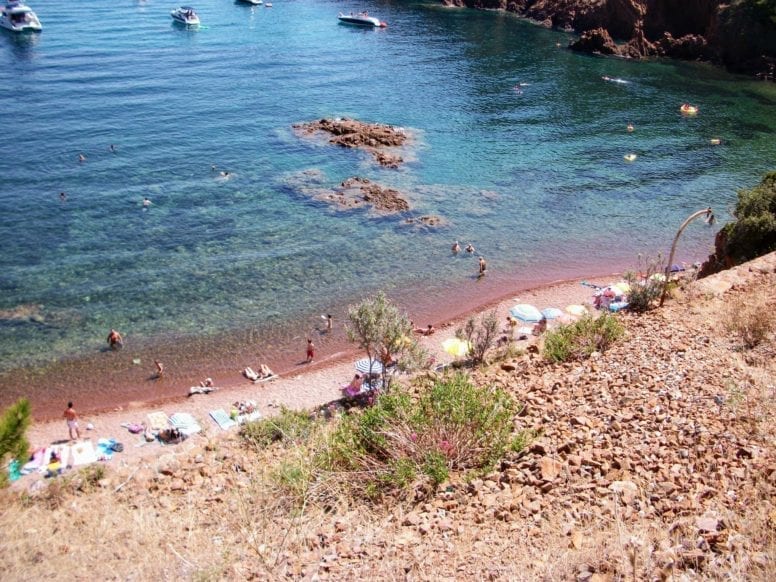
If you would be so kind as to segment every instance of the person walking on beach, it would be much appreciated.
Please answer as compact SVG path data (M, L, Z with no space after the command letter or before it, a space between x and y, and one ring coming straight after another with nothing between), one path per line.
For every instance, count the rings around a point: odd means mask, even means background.
M120 333L114 329L111 329L107 337L107 342L111 349L115 350L120 349L123 345L123 339Z
M163 364L159 361L154 359L154 363L157 369L156 378L161 379L163 376L164 372L164 368Z
M310 363L313 361L314 357L314 351L315 347L312 340L308 338L307 341L306 355L307 359L306 358L306 363Z
M78 417L76 412L73 407L73 403L68 401L67 407L63 415L67 422L69 433L70 440L76 440L81 438L79 429L78 424ZM73 436L75 432L75 437Z

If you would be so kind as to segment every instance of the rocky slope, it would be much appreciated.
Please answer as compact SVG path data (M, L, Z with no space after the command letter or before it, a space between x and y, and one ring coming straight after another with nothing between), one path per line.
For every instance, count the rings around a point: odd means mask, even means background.
M582 37L570 46L575 50L637 58L656 56L692 60L704 60L723 65L734 71L749 73L772 80L776 72L776 22L771 19L773 8L764 8L755 0L738 0L731 2L716 0L442 0L444 4L474 8L507 10L536 21L544 25L578 32Z
M744 350L736 335L723 331L733 311L753 301L765 301L764 314L776 309L776 252L767 256L684 287L665 307L640 316L622 315L628 334L609 351L579 363L548 364L532 349L474 372L477 383L508 389L525 406L514 420L516 429L533 431L536 437L523 451L510 453L493 472L475 479L456 476L437 488L417 487L407 499L383 505L342 497L322 483L302 489L294 461L304 455L304 444L259 452L249 450L237 439L201 444L181 455L172 451L143 466L128 466L79 484L74 495L55 485L17 503L5 503L0 518L0 568L7 580L53 577L85 578L98 571L113 579L239 579L566 580L775 579L776 489L775 420L776 346L773 335L754 349ZM300 508L279 479L310 503Z

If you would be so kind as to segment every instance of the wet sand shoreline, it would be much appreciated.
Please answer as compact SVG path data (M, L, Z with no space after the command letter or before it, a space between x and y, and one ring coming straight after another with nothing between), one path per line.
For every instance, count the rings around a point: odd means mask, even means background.
M345 314L339 314L331 335L313 331L313 339L316 344L316 361L309 365L303 363L303 336L292 338L300 344L297 350L261 350L248 332L224 334L211 338L192 338L181 344L175 343L161 348L157 346L133 345L130 340L124 349L114 352L103 348L89 356L56 363L42 369L15 371L0 380L6 405L23 395L32 401L34 421L41 422L59 419L65 402L72 400L79 403L81 414L101 414L115 410L165 405L186 400L189 388L207 377L213 378L216 387L227 390L249 389L251 385L240 373L247 366L257 368L260 363L266 363L282 377L313 373L359 355L356 347L348 342L344 334ZM405 309L418 325L432 323L438 328L469 315L486 311L515 294L538 294L557 285L576 284L585 278L572 278L527 285L523 288L516 288L513 282L496 282L490 286L468 287L460 291L461 302L440 302L432 306L417 301L424 309L413 312ZM154 358L163 361L165 368L164 379L154 378ZM17 393L10 397L7 388L12 383ZM408 302L405 297L400 306Z
M277 379L256 385L244 379L222 387L210 395L182 396L151 401L138 401L127 403L114 410L101 412L89 412L75 404L80 416L81 436L95 440L102 437L115 438L126 443L125 451L117 457L123 463L137 457L160 454L157 445L144 446L137 435L130 434L121 427L122 423L141 423L149 411L162 410L170 415L176 412L188 412L194 415L205 429L202 434L186 441L192 447L206 439L231 433L222 431L208 416L209 411L219 409L229 411L233 402L248 399L255 400L263 416L273 415L283 406L293 409L310 409L341 398L341 386L349 381L353 374L353 362L364 355L355 350L338 353L304 367L300 366L281 374ZM440 362L449 362L453 359L440 348L443 340L454 335L456 329L470 316L496 310L499 321L504 321L509 308L517 302L533 303L538 307L557 306L562 308L571 303L590 304L591 290L579 284L583 279L574 279L510 293L498 300L468 311L460 316L438 324L438 331L433 336L421 338L421 343ZM67 437L67 428L61 417L65 404L64 400L58 415L45 421L36 420L28 432L32 446L42 446ZM597 281L610 282L618 279L617 275L599 276ZM89 422L95 427L91 432L84 429ZM531 339L518 344L526 345Z

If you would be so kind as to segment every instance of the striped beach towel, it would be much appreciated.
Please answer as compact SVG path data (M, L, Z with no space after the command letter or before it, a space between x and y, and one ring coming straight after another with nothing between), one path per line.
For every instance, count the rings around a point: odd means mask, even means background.
M238 424L222 409L218 409L209 412L209 414L214 421L218 424L221 429L226 430Z

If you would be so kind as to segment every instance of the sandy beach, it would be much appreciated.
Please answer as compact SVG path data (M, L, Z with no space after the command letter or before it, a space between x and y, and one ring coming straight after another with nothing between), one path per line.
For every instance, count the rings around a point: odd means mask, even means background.
M129 464L139 459L174 452L181 452L220 436L235 432L236 427L224 432L210 417L209 411L222 409L228 413L235 401L253 400L264 417L274 415L283 407L294 409L308 409L339 399L341 395L340 387L351 379L354 373L354 361L364 356L357 349L330 358L282 375L273 380L257 384L248 381L235 385L225 386L212 393L186 397L187 388L181 388L181 398L154 405L139 402L110 412L80 415L79 421L81 436L95 442L101 438L113 438L124 444L124 452L115 454L109 463L113 465ZM453 357L443 351L441 345L444 340L451 337L469 315L479 315L495 309L499 320L505 324L509 308L517 303L530 303L541 309L552 306L562 308L570 304L582 304L591 308L592 289L580 284L583 279L553 283L505 297L496 303L487 305L463 317L444 322L433 322L437 330L434 335L420 338L421 342L438 363L452 362ZM202 432L191 437L179 445L163 446L157 442L145 443L142 436L129 433L121 424L143 422L147 414L162 409L168 416L178 412L191 413L203 428ZM34 423L27 433L32 448L43 447L68 437L67 426L63 420ZM609 283L618 279L617 275L596 278L596 283ZM530 338L515 343L526 345L535 339ZM77 411L80 405L76 401L73 405ZM93 430L86 430L87 425L93 426ZM66 402L62 402L63 413Z

